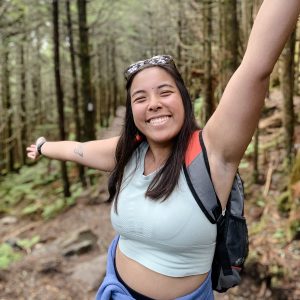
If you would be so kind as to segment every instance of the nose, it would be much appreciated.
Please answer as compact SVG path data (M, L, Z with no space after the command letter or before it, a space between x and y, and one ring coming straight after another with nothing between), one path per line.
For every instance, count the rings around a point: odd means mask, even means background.
M155 96L157 95L152 95L150 98L148 109L151 111L156 111L160 109L162 107L159 97Z

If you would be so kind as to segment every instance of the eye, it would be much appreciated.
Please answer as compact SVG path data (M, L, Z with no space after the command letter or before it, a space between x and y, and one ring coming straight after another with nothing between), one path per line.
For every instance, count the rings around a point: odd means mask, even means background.
M144 96L140 96L142 97L138 97L133 100L134 103L141 103L145 101L146 99L146 97Z
M161 96L166 97L172 94L172 91L171 91L165 90L167 91L162 91L161 94Z

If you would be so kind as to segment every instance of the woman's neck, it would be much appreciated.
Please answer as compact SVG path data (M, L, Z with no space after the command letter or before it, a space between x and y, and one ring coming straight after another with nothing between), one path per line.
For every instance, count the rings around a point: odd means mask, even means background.
M157 170L163 166L169 157L171 152L172 148L171 146L152 146L150 144L147 152L145 156L144 167L144 175L147 175Z

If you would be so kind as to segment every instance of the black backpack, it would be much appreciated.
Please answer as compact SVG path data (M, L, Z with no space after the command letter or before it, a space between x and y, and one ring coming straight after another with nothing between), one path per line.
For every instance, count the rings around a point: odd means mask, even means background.
M202 131L196 131L193 135L186 154L184 166L184 171L187 182L192 193L197 203L210 222L217 225L217 234L216 247L211 270L212 285L213 289L219 292L224 292L240 283L241 279L241 272L243 268L245 260L248 254L248 232L246 222L244 215L244 192L243 183L239 174L237 172L235 178L227 205L226 210L222 212L221 204L215 192L211 179L210 171L206 152L202 137Z

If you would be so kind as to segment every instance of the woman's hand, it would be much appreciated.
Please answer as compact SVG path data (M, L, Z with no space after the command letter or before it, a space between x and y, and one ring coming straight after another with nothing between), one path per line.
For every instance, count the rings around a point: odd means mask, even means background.
M41 154L42 156L41 147L46 143L46 139L43 137L39 137L36 141L35 145L32 144L31 146L27 147L27 156L30 158L34 160L38 158Z
M35 144L32 144L26 148L27 153L27 157L33 160L39 159L38 158L40 155L37 150L37 148Z

